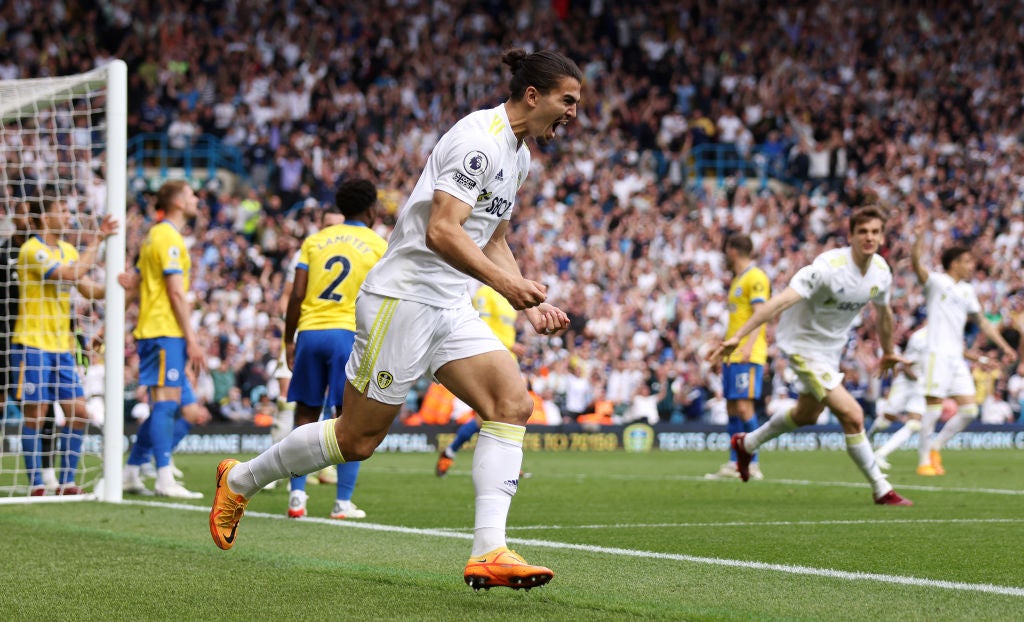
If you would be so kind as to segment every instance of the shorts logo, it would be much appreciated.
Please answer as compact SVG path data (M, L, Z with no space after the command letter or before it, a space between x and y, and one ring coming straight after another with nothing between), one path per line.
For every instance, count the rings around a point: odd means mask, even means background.
M34 395L36 392L36 385L33 383L25 383L23 386L23 392L27 395Z
M168 380L172 381L177 381L179 377L179 372L175 369L170 369L167 373Z
M464 157L463 164L464 169L471 175L476 176L482 175L486 172L489 163L487 158L481 151L471 151Z
M379 371L376 377L376 381L379 388L383 390L388 388L392 384L393 380L393 375L386 371Z

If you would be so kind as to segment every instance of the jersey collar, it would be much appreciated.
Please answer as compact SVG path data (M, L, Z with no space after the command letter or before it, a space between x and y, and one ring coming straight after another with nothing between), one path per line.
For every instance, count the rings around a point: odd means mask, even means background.
M504 122L504 127L503 132L506 138L506 141L510 149L514 152L518 152L518 141L514 133L511 128L511 124L504 104L500 104L495 110ZM525 140L523 144L525 145Z

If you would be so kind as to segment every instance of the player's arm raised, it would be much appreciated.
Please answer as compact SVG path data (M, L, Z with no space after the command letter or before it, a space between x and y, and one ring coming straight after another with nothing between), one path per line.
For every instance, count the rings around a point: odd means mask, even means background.
M929 272L922 262L925 232L928 225L927 221L921 216L919 221L915 227L915 236L914 241L911 247L911 261L914 272L917 277L919 282L923 285L928 281Z
M716 362L729 355L734 351L742 339L756 330L762 325L772 320L784 311L801 300L803 296L791 287L787 288L763 304L757 306L751 316L737 331L735 335L723 341L710 352L707 359L712 362Z

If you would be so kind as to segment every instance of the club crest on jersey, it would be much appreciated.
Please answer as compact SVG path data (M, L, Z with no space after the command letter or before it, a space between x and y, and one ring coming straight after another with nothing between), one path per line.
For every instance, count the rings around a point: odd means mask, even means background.
M485 174L489 164L487 157L481 151L471 151L464 157L463 166L467 173L474 176L481 176Z
M737 287L734 291L734 296L737 297L741 297L743 292L743 291L742 287Z
M386 371L379 371L376 377L376 381L379 388L383 390L388 388L392 384L393 380L393 375Z

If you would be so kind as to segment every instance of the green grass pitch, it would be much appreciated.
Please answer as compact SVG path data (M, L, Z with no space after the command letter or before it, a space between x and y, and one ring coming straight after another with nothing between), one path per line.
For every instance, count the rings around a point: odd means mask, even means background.
M164 503L133 496L120 505L95 502L1 506L0 617L9 620L51 619L60 612L81 620L633 620L1007 620L1024 618L1024 452L1008 450L946 452L944 478L924 478L913 474L916 453L894 453L892 482L916 504L913 508L875 507L869 489L844 451L768 452L762 458L767 480L749 483L705 481L702 474L715 470L725 455L710 452L598 453L527 453L525 468L533 476L521 480L509 520L510 545L532 562L552 567L556 578L547 586L526 592L501 589L473 592L460 577L470 550L473 517L472 452L462 452L447 479L436 479L432 454L381 454L364 464L354 501L369 513L363 521L328 520L334 486L310 487L309 519L286 520L287 491L266 491L253 499L231 552L214 547L206 523L218 456L178 456L188 486L206 493L203 501Z

